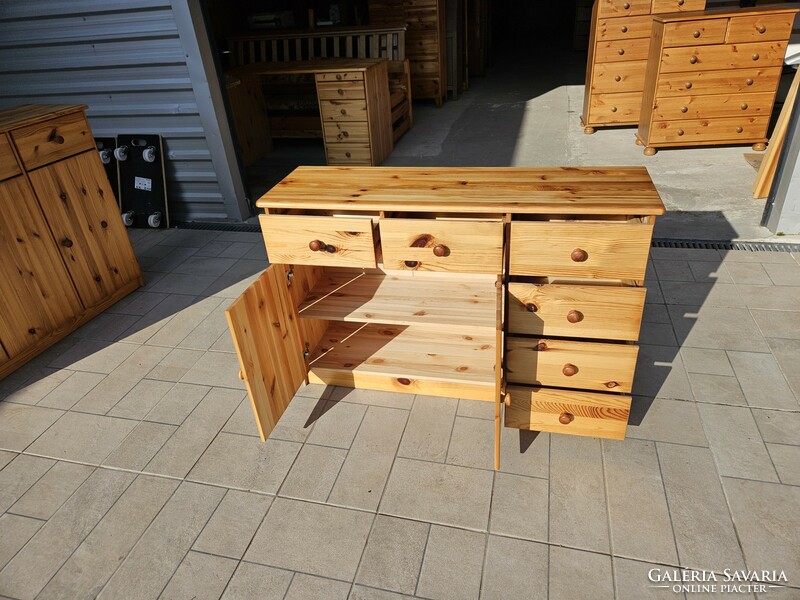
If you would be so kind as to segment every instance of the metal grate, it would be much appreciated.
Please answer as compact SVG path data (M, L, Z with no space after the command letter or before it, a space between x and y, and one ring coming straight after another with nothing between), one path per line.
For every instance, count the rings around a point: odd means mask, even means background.
M661 239L652 239L652 247L663 248L700 249L731 250L739 250L755 252L785 252L800 253L800 244L767 242L729 241L701 240Z
M242 223L203 222L171 222L175 227L183 229L226 231L258 233L262 232L258 224Z

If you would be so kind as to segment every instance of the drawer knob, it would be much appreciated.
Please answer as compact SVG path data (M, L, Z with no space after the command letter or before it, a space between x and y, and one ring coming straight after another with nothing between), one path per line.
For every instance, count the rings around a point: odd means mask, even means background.
M630 3L626 2L624 3L623 4L623 8L626 10L630 9L631 6Z
M701 32L699 31L694 31L693 33L693 37L696 38L702 37L701 36Z
M565 376L570 377L574 376L578 371L578 369L575 365L568 363L563 366L562 372Z
M547 350L548 348L546 343L544 342L539 342L536 347L536 351L543 352Z
M340 95L344 95L344 90L342 88L338 88L337 91L338 94Z
M746 103L742 103L741 105L741 109L743 110L747 110L748 108L748 104Z
M691 89L693 86L692 82L686 82L685 85L686 89Z
M29 334L34 335L36 334L36 329L34 328L29 328L28 331Z
M538 306L533 303L527 303L526 306L526 310L529 312L534 313L538 311Z
M754 82L753 79L749 78L744 82L749 86L752 86Z
M53 129L53 130L50 135L48 141L57 144L63 144L65 141L64 137L58 134L56 129Z
M405 266L410 269L415 269L419 266L419 262L417 261L404 261Z
M438 244L433 247L433 254L438 257L443 257L449 255L449 248L442 244Z
M739 125L736 129L737 134L738 133L742 133L743 132L743 128L740 126Z
M625 27L624 24L621 28L621 32L623 33L627 33L628 29L626 25Z
M342 115L346 115L347 113L346 109L342 108L340 111L340 112Z
M584 317L583 313L577 310L570 310L567 316L567 319L569 322L574 324L582 321Z
M336 76L335 76L337 80L341 81L342 79L342 75L340 74L336 74Z
M351 153L352 152L348 151L344 153L347 158L351 158Z
M688 107L686 106L682 106L680 109L681 112L684 113L688 112Z
M696 56L691 56L689 60L689 61L691 64L695 64L699 61L698 60Z
M315 252L324 251L330 253L336 253L336 246L326 244L319 240L314 240L309 243L309 249Z
M760 57L758 53L754 53L752 56L752 60L754 61L758 61Z
M677 0L678 7L679 6L683 6L685 0Z
M67 238L66 238L61 241L62 246L69 248L73 246L73 242L71 239Z
M564 425L568 425L574 420L574 416L570 413L565 411L560 414L559 418L559 422Z
M588 253L584 250L580 248L575 248L571 254L571 260L575 262L585 262L588 258Z
M614 78L616 82L620 82L622 78L621 77L620 75L616 75L618 76L614 76L616 77Z
M625 50L621 48L618 50L618 54L620 55L624 55L625 54Z
M684 130L680 129L677 131L677 135L679 136L683 136L685 134Z
M618 111L617 107L613 106L612 105L611 109L610 109L612 113L616 113Z
M758 32L758 33L762 34L766 32L766 28L764 25L760 25L756 28Z

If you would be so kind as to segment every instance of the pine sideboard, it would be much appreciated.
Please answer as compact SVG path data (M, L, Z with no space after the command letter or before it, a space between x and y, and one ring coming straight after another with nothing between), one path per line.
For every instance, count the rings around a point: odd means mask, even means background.
M640 324L645 297L644 278L655 217L665 210L645 168L425 168L299 167L259 200L261 226L271 265L226 311L229 325L262 440L269 434L303 382L495 402L495 463L498 467L501 427L624 439L630 406Z
M59 105L26 105L0 112L0 307L0 380L8 374L144 283L115 198L98 155L93 137L84 113L85 106Z
M718 9L691 13L663 15L653 18L652 41L647 67L636 143L645 146L644 155L655 155L658 147L674 147L727 144L752 144L754 150L764 150L771 115L789 38L800 5L794 4L777 5L732 10Z

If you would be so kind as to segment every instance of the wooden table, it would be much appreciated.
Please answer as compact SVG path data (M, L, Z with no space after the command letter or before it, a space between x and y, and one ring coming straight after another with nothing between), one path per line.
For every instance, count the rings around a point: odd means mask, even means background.
M392 116L389 93L388 72L388 61L384 59L323 59L310 61L256 63L232 69L229 74L244 80L272 75L314 74L327 160L328 165L380 165L393 150Z

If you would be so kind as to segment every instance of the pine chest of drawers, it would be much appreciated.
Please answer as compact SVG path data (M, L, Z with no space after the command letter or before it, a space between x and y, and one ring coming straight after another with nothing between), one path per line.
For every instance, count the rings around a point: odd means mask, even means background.
M506 427L621 439L625 436L645 293L644 278L654 219L665 211L645 168L421 168L299 167L257 202L267 212L259 217L271 265L229 308L226 314L262 438L268 435L304 380L325 384L495 402L495 465L499 463L500 427Z
M673 147L730 144L753 144L754 150L763 150L788 41L798 7L794 5L731 10L714 10L692 13L666 15L654 18L653 35L643 93L637 143L645 145L645 155L654 155L659 147Z
M592 13L583 113L581 120L585 133L594 133L596 127L632 125L638 123L651 37L652 15L684 11L702 10L705 6L705 0L595 0Z

